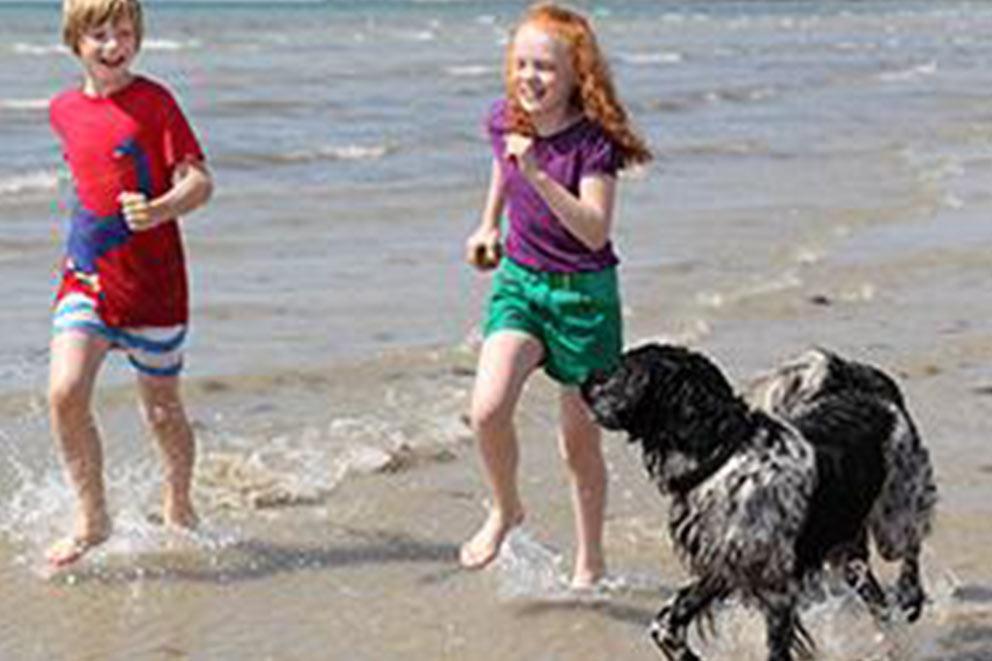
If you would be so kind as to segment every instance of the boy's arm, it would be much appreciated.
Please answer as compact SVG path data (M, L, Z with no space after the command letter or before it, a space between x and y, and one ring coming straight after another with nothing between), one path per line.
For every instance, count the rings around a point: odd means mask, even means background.
M173 185L166 193L149 201L141 192L124 192L117 198L121 205L125 220L132 231L140 231L149 229L165 221L183 216L198 208L207 202L213 192L213 182L209 171L203 161L186 161L176 167L173 176Z

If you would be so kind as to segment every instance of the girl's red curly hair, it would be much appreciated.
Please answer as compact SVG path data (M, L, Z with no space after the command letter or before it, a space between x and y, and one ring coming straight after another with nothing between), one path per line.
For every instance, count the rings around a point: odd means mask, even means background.
M543 30L567 46L571 55L571 63L577 79L574 103L588 119L597 123L618 146L624 167L649 161L652 155L646 143L632 128L626 111L618 98L606 60L598 46L595 35L587 19L577 12L549 2L542 2L530 7L514 30L507 48L504 76L508 100L507 119L509 131L534 136L534 126L527 112L519 105L514 86L515 64L513 56L514 36L523 25L533 25Z

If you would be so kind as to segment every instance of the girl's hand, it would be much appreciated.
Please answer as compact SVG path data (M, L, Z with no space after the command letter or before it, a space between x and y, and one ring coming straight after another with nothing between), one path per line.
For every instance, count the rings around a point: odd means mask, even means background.
M137 192L123 192L118 197L118 202L120 203L125 222L131 230L136 232L146 230L154 227L157 222L153 217L150 204L147 198L143 193Z
M516 165L522 174L527 178L532 177L538 170L538 165L534 153L533 147L534 141L532 137L514 133L506 136L505 153L506 158Z
M466 240L466 261L480 271L490 270L498 266L501 255L501 250L499 240L499 231L495 229L486 227L480 227Z

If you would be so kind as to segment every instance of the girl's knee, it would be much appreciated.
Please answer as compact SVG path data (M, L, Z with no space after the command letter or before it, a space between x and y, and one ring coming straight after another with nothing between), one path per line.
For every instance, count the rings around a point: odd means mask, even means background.
M563 460L573 473L586 473L592 470L599 470L603 463L601 443L601 436L597 428L581 423L570 424L563 420L560 432L559 452Z
M512 423L512 408L505 403L493 400L486 400L473 403L470 418L471 428L475 434L483 436L488 433L501 430Z

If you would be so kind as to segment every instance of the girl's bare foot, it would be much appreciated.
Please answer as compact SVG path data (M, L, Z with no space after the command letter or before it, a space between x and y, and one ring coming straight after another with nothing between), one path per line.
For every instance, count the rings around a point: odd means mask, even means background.
M579 550L575 562L570 587L577 590L586 590L594 588L599 581L605 576L606 569L602 551Z
M580 570L576 568L571 580L570 587L574 590L588 590L594 588L606 573L604 567L597 570L587 569Z
M491 510L486 520L480 529L466 542L460 547L459 558L460 564L467 569L480 569L486 566L495 559L506 536L510 531L524 520L524 513L521 511L509 516L505 516L495 510Z

